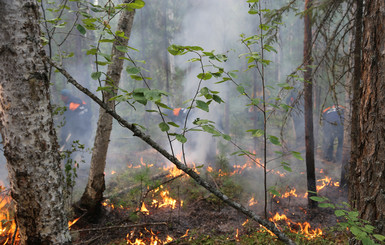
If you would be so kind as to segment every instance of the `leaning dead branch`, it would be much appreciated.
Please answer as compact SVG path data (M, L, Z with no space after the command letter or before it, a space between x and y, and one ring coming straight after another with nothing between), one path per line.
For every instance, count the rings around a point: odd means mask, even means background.
M64 69L55 64L53 61L47 58L47 62L56 68L68 81L94 101L123 126L133 132L133 135L140 138L174 164L179 169L186 173L200 185L212 193L225 203L259 223L267 229L274 233L278 238L280 240L291 245L296 244L284 233L278 229L274 223L266 220L242 205L232 200L227 196L198 175L195 171L184 164L157 143L148 135L143 132L134 124L128 122L113 110L111 109L96 96L87 89L81 85Z

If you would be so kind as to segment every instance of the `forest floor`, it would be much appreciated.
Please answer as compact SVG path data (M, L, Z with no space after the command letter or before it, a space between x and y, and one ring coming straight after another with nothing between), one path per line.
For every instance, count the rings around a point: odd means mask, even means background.
M104 204L104 214L100 216L97 222L90 223L84 218L80 218L71 228L74 244L229 244L282 244L277 239L256 222L250 220L244 215L225 205L218 199L181 173L172 168L158 168L142 161L136 166L130 166L130 170L120 170L110 176L106 193L108 198ZM291 178L288 174L275 171L275 175L281 175L272 181L276 187L270 192L269 201L267 205L267 217L272 221L293 240L300 244L348 244L348 233L339 226L335 213L336 209L345 209L342 204L347 201L347 192L338 186L339 166L329 162L319 162L317 170L317 183L318 195L324 197L324 208L319 207L308 211L305 187L304 173L298 169L294 169ZM260 182L254 181L261 177L260 172L249 164L242 166L232 166L225 170L216 168L212 169L208 166L196 168L202 176L229 196L263 217L264 204ZM227 168L222 162L221 167Z

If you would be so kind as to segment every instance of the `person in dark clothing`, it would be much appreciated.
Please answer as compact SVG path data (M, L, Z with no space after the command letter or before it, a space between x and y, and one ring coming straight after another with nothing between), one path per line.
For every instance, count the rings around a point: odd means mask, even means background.
M184 108L175 108L171 111L173 112L168 113L168 117L174 122L178 124L182 127L184 126L184 124L188 110Z
M91 112L87 104L82 100L72 95L68 89L63 89L61 92L61 98L65 105L66 109L63 115L65 119L65 123L61 130L61 137L60 142L61 148L68 147L71 145L73 140L87 141L89 140L91 131L90 128L91 116ZM84 144L87 142L79 142Z
M334 151L334 142L336 138L338 142L335 159L337 163L340 161L342 156L342 151L344 132L343 124L344 122L344 107L338 106L333 105L333 106L326 108L323 112L324 125L323 126L323 149L324 159L328 161L333 161Z

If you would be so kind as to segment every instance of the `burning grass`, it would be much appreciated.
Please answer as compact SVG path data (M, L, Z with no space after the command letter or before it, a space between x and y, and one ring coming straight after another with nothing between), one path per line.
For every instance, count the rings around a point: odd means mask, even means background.
M231 208L224 205L219 199L208 192L173 166L158 166L154 163L147 163L142 160L137 164L128 164L126 169L116 169L106 173L111 176L106 194L109 198L103 204L106 211L104 216L100 219L98 224L87 223L80 218L71 220L68 224L76 242L94 241L98 244L242 244L265 244L280 243L275 236L254 221L250 221ZM293 173L283 172L279 169L271 169L268 175L275 176L274 183L276 188L269 198L270 220L299 244L318 244L333 243L337 239L343 244L346 240L346 232L335 232L330 228L337 222L332 211L325 209L318 210L310 217L306 208L306 192L301 185L290 184L290 178L298 179L305 178L299 171ZM245 163L232 166L225 162L219 164L200 166L191 162L191 167L200 172L201 176L221 190L228 196L260 214L263 206L262 191L260 184L262 168L257 162L245 161ZM332 177L326 176L324 169L318 169L317 190L322 194L341 196L338 184ZM7 234L0 236L7 243L14 233L11 223L3 222L1 226L6 228ZM6 221L12 220L11 212L1 218ZM0 209L3 214L6 209L4 204ZM5 202L9 203L10 199Z

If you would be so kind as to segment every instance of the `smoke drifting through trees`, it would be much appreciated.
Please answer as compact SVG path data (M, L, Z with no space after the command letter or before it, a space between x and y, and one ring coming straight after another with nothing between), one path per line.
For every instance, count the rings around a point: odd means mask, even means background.
M240 41L240 34L253 35L258 29L259 22L255 16L246 14L249 8L248 3L236 0L196 1L184 3L174 0L168 0L169 9L166 14L157 10L165 1L155 1L147 2L145 9L139 10L135 21L130 46L139 49L139 52L132 52L133 58L137 59L146 60L145 68L150 71L145 73L154 78L150 83L152 88L165 89L165 78L163 60L166 40L159 40L162 35L158 29L163 27L155 20L167 18L167 27L172 29L167 37L167 42L183 45L200 45L207 51L215 50L216 53L226 52L229 58L228 62L222 64L226 70L239 70L239 82L252 92L251 85L254 78L258 80L258 76L243 72L248 66L243 59L237 56L247 51ZM214 84L215 80L209 80L202 85L219 92L226 104L214 105L210 108L210 114L196 109L189 119L200 118L205 118L215 121L218 129L225 130L225 124L229 125L229 132L240 145L248 150L252 150L252 139L244 131L253 127L252 116L254 112L250 112L250 108L245 106L249 102L236 91L236 87L228 83ZM276 63L266 67L267 84L274 85L278 82L284 82L288 74L301 63L301 54L297 54L302 42L302 22L297 18L283 18L285 23L281 29L278 36L277 55L273 52L266 57ZM171 80L169 106L174 107L185 107L190 105L181 103L191 97L197 87L199 68L195 63L187 63L188 56L174 58L169 55L170 63L170 69L176 73L171 75ZM140 152L148 149L145 145L133 137L115 122L107 162L107 178L112 170L124 167L132 161L137 161L141 157L132 156L134 152ZM216 153L211 146L216 145L220 139L215 141L210 134L203 133L193 133L188 139L187 155L193 161L202 162L206 160L206 156L212 156ZM129 106L119 104L116 109L124 115L129 121L144 125L148 127L149 132L158 132L153 134L160 142L164 137L157 131L158 117L151 117L148 121L143 109L151 109L135 103L136 110ZM89 65L84 66L67 64L72 72L87 88L96 93L97 82L83 75L94 71L91 58L83 53L78 56L90 61ZM122 78L123 88L130 90L137 87L143 87L141 82L129 80L126 74ZM244 159L231 158L231 164L243 164ZM273 124L269 126L274 132L269 133L278 135L278 126ZM94 123L97 117L97 108L92 104ZM227 153L234 152L234 148L226 146L223 151ZM276 96L276 91L271 91L268 97ZM107 44L105 48L108 53L110 48ZM130 149L123 153L120 149ZM293 168L302 168L293 164ZM227 113L225 106L230 106ZM175 90L183 86L183 90ZM290 141L295 140L289 135ZM253 97L261 96L257 93ZM79 97L80 93L75 92ZM152 73L157 70L157 74ZM215 161L215 157L210 158ZM87 168L88 164L83 166Z

